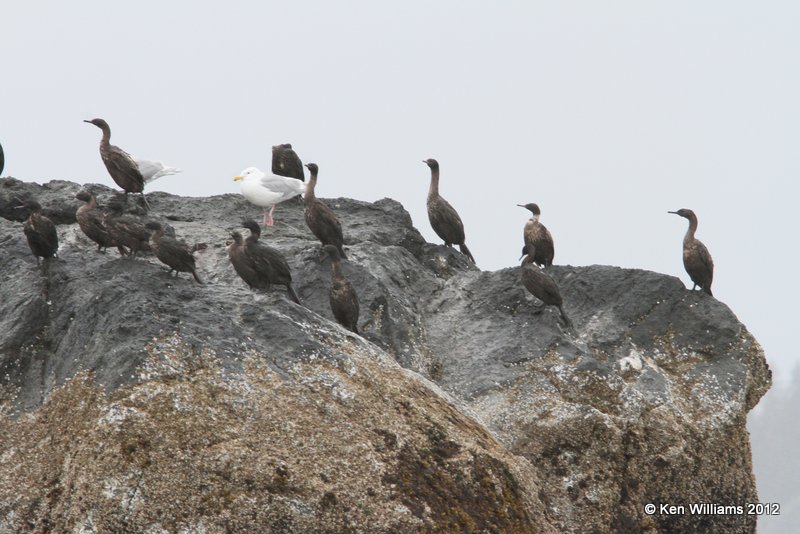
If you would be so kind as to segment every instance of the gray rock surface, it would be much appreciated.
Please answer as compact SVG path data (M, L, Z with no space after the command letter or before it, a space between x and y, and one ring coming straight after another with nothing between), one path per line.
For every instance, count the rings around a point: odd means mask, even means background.
M171 279L156 258L120 259L115 251L99 254L74 222L78 184L55 181L41 186L7 178L0 180L0 376L5 404L0 431L0 531L29 531L31 522L57 529L179 530L217 532L268 526L279 532L753 532L756 517L736 515L646 515L643 504L709 502L732 506L756 500L745 417L770 386L770 373L759 345L722 302L685 288L679 279L647 271L601 266L551 268L574 328L564 328L555 309L533 314L533 299L520 284L518 267L483 273L456 251L425 242L400 204L388 199L370 203L346 199L326 199L342 221L348 257L343 269L361 297L361 338L336 325L328 305L329 265L303 221L302 206L289 202L277 207L276 225L261 238L287 256L303 306L292 303L280 288L266 294L250 292L228 263L225 242L244 216L258 219L259 211L236 194L197 199L149 192L152 217L172 224L179 239L210 245L197 255L202 287L185 276ZM39 270L25 243L14 198L34 194L59 228L60 257ZM114 193L99 187L101 205Z

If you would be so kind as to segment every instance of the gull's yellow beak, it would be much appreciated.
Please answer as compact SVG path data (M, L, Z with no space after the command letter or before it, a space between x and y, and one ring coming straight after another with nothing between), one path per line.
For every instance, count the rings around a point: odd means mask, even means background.
M233 178L233 181L241 181L243 179L242 176L238 175Z

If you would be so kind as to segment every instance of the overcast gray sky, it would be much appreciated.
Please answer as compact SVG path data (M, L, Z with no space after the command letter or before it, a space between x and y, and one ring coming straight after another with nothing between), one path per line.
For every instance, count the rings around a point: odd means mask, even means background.
M701 220L698 235L710 249L716 264L714 294L733 309L764 346L779 388L787 386L798 357L793 341L798 297L796 204L800 166L800 5L795 2L644 2L638 1L502 2L408 0L391 5L381 2L13 2L3 7L1 25L0 140L6 151L6 175L39 182L57 178L113 185L98 156L99 130L81 120L100 116L110 122L113 142L137 157L162 160L185 171L157 182L150 189L197 196L239 191L230 178L248 165L269 169L271 144L291 141L303 160L320 164L318 194L372 200L390 196L403 203L426 238L436 241L424 211L429 172L421 159L437 157L442 171L441 193L457 208L466 226L467 242L483 270L516 265L527 213L514 204L538 202L556 243L555 263L616 265L649 269L688 278L681 264L681 241L687 222L665 211L692 207Z

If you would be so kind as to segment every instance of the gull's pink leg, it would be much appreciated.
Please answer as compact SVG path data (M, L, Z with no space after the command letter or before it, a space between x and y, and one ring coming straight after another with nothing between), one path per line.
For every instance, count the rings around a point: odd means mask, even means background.
M274 204L267 215L266 226L273 226L274 222L273 217L273 212L275 208Z
M263 219L262 226L265 226L265 228L268 224L267 213L268 213L266 208L264 208L263 213Z

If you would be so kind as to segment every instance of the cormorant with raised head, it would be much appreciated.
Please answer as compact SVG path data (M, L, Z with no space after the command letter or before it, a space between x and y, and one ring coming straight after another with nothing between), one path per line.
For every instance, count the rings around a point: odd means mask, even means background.
M276 204L303 193L306 184L297 179L272 174L268 175L254 167L248 167L232 179L241 183L241 193L249 202L263 208L264 215L263 226L270 226L274 225L273 214Z
M42 207L36 200L29 198L20 206L29 209L29 215L23 226L23 230L30 248L37 261L38 266L40 263L39 257L46 259L53 257L57 257L57 252L59 245L57 232L55 226L51 220L42 213Z
M315 196L315 190L319 169L317 164L310 163L306 165L310 172L310 178L306 186L304 197L305 208L304 213L306 224L323 245L332 245L337 248L341 257L347 259L343 246L343 234L341 224L333 211Z
M541 212L539 206L534 203L529 203L525 205L517 205L531 211L532 217L526 222L523 233L524 241L522 256L526 256L526 246L531 245L535 251L534 263L543 267L548 267L552 265L554 256L554 244L552 236L549 231L539 220Z
M538 308L535 313L541 313L546 305L552 305L557 307L565 324L569 326L571 322L564 311L562 298L558 287L554 280L545 272L534 264L535 251L532 246L527 245L522 249L526 254L522 262L521 275L521 279L523 284L526 289L543 303Z
M699 240L694 237L698 226L698 221L696 215L691 209L681 209L677 211L669 211L668 213L676 214L689 220L689 227L683 239L683 261L685 269L693 282L693 290L698 286L708 295L713 296L711 289L714 266L712 258L706 246Z
M172 237L165 235L164 229L160 222L152 221L146 224L145 227L153 232L150 237L150 247L160 261L170 267L170 275L174 270L176 278L179 272L186 272L191 273L196 281L203 284L196 271L195 259L192 253L194 249L190 248L187 244Z
M116 246L122 256L127 254L125 248L117 243L110 234L106 222L105 214L98 208L95 195L86 190L82 190L75 194L75 198L86 202L76 211L76 219L83 233L98 245L98 252L104 252L106 247Z
M278 250L259 241L262 230L254 220L244 220L241 225L249 230L250 234L244 242L245 257L249 264L244 264L243 259L237 258L243 268L239 269L234 262L234 267L245 282L253 288L269 290L272 283L285 286L292 300L300 305L300 300L291 283L292 279L290 268L284 256ZM230 256L233 264L234 257Z
M272 173L276 175L294 178L305 182L305 179L302 162L290 143L286 143L272 146Z
M141 193L145 206L149 207L143 192L145 180L135 161L128 153L116 146L110 144L110 127L106 121L99 118L84 120L84 122L92 124L101 129L103 133L100 144L100 152L101 158L111 177L117 185L123 189L127 200L128 193Z
M353 287L343 273L341 265L341 260L338 249L331 245L325 245L323 249L331 259L332 264L331 279L331 286L329 296L329 300L332 312L337 321L343 326L357 334L359 333L357 325L359 314L359 304L358 297Z
M431 182L427 199L427 209L430 223L435 232L444 242L446 246L450 247L454 244L459 245L460 251L468 257L472 263L476 263L474 258L465 243L465 234L463 224L457 212L439 193L439 163L434 159L430 158L422 161L428 165L431 171Z

